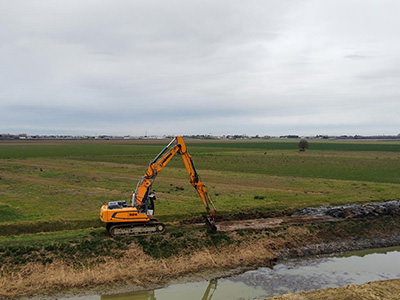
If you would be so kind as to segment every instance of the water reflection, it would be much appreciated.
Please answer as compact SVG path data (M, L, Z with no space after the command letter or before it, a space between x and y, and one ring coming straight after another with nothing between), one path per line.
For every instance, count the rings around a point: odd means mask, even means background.
M147 291L135 292L134 294L130 293L119 294L113 295L103 295L101 296L101 300L157 300L154 290L151 290ZM201 300L212 300L213 295L217 287L218 280L217 279L213 279L209 281L207 288L206 288Z
M143 291L132 293L127 293L111 295L103 295L101 296L101 300L154 300L158 299L155 296L155 291L153 290L149 290L151 291Z
M203 296L202 300L211 300L214 293L217 288L217 283L218 283L217 279L214 279L210 281L206 290Z

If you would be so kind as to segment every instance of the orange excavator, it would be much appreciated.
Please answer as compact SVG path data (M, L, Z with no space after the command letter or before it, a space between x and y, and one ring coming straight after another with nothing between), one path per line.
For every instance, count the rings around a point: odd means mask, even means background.
M100 217L102 221L106 223L106 228L111 236L133 236L140 235L159 234L165 232L165 225L159 221L154 216L154 209L155 193L152 189L152 185L157 175L178 152L181 156L190 178L190 182L199 195L207 211L206 224L212 231L216 231L215 220L217 216L216 208L208 195L205 185L201 181L193 163L191 155L187 151L186 145L182 137L178 136L173 139L150 163L145 174L140 180L132 196L132 205L128 205L125 201L114 201L102 206L100 210Z

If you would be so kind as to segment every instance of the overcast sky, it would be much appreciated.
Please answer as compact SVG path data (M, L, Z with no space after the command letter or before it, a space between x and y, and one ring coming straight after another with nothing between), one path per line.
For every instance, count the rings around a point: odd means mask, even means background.
M142 0L84 0L53 1L45 0L0 0L0 133L61 134L108 134L131 135L196 134L246 134L250 135L317 134L400 134L400 1L370 0L275 0L211 0Z

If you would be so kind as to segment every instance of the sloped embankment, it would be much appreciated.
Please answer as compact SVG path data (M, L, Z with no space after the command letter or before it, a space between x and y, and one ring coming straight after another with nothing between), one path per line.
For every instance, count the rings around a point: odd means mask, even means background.
M0 299L9 299L24 296L58 293L65 290L82 288L100 291L107 287L111 287L129 285L137 290L152 287L165 285L172 280L188 280L187 276L210 278L227 274L234 268L238 272L261 265L267 266L277 259L368 248L400 245L400 215L392 209L383 209L381 214L372 213L358 217L335 217L335 222L298 222L276 224L272 227L240 229L212 234L207 233L205 229L194 225L171 226L166 234L157 236L140 237L128 239L112 239L103 232L92 231L78 239L69 239L62 243L42 245L30 245L16 244L12 246L3 246L0 250L2 261L0 272ZM110 247L114 247L113 253L107 254ZM387 205L393 205L392 201Z

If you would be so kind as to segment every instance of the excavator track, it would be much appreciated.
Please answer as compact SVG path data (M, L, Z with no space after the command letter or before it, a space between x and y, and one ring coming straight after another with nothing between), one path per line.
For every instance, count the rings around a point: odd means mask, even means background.
M112 225L108 230L112 237L122 236L126 237L127 236L136 236L151 235L162 234L165 230L165 225L157 220L153 219L148 222L144 223L138 223L140 224L134 223L120 224Z

